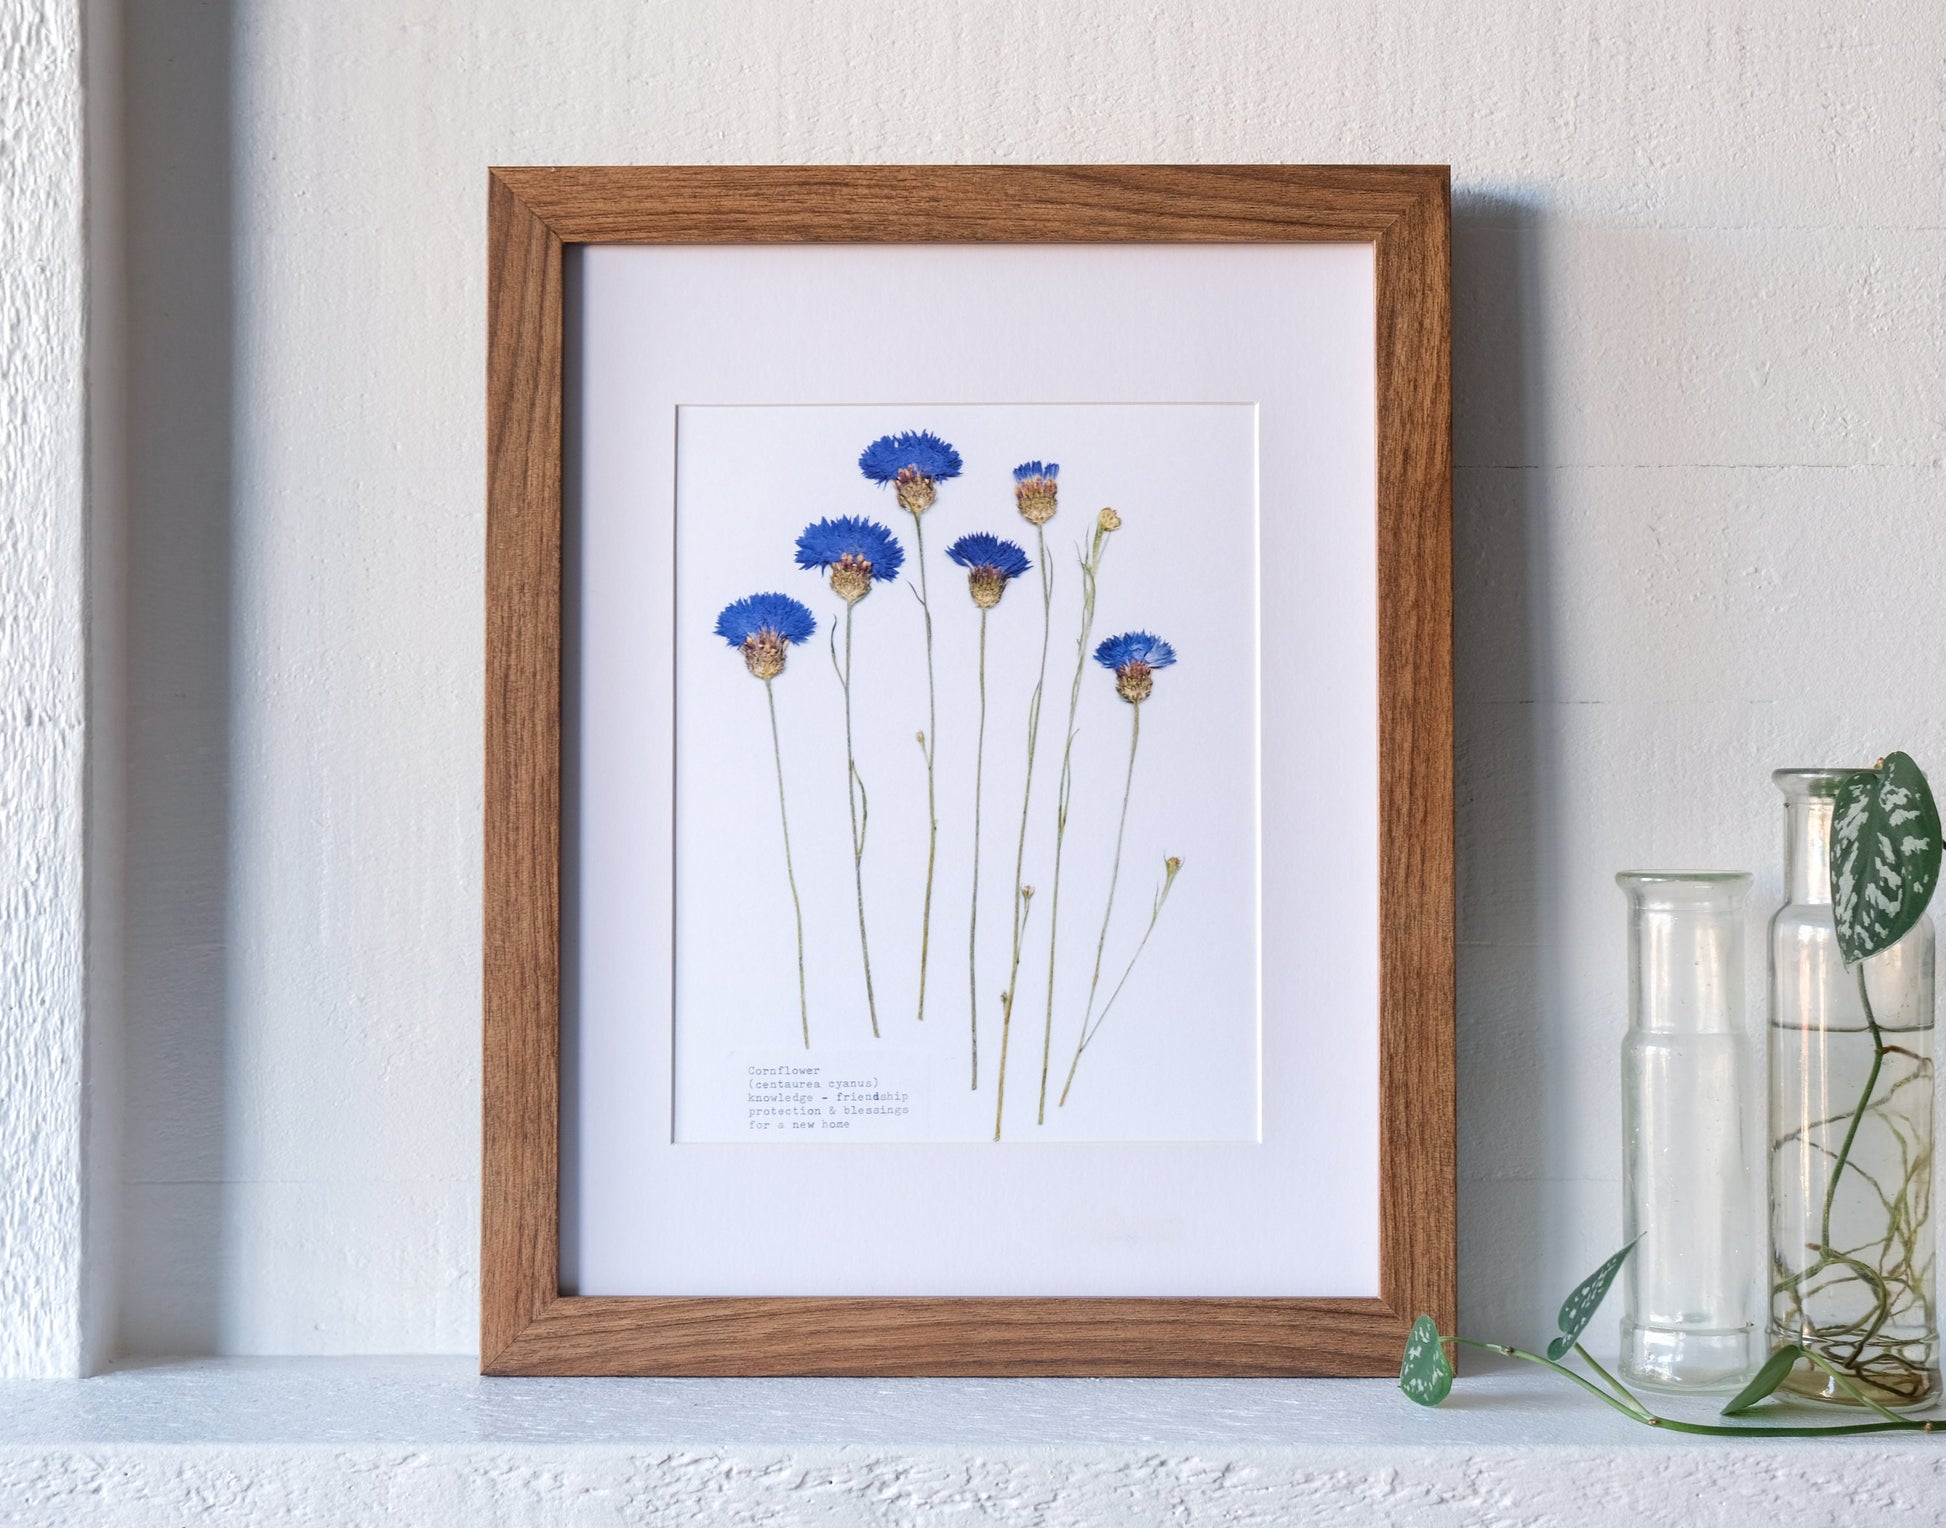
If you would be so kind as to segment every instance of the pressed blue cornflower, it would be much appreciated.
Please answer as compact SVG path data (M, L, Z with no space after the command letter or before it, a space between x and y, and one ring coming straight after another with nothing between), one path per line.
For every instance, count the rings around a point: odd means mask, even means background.
M909 431L877 438L861 454L858 465L866 478L879 484L896 483L900 505L917 516L933 504L938 483L961 475L962 458L952 446L930 431Z
M1125 700L1138 705L1149 697L1153 686L1152 671L1173 665L1177 660L1176 652L1169 643L1145 631L1133 631L1104 639L1095 649L1094 656L1097 662L1115 673L1117 691Z
M968 570L970 595L980 608L989 609L997 604L1008 583L1031 569L1032 563L1023 550L1014 543L983 532L976 532L961 537L946 550L949 560Z
M796 541L796 562L802 569L828 570L832 589L850 605L869 592L873 582L895 579L905 559L901 545L886 527L865 518L848 516L835 519L824 519L809 525Z
M713 631L731 646L742 650L749 673L767 681L783 671L789 646L805 642L816 630L816 621L811 611L799 601L780 593L759 593L734 601L720 613Z
M1030 523L1038 527L1044 525L1056 513L1059 463L1031 460L1020 464L1013 469L1017 505L1022 516Z

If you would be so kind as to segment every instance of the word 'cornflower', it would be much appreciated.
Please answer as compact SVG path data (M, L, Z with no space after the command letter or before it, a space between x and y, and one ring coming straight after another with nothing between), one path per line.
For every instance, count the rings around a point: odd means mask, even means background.
M779 593L759 593L734 601L720 612L713 631L742 653L749 673L764 682L770 719L787 877L795 914L802 1037L807 1050L810 1044L801 904L795 880L776 709L772 681L783 672L789 647L806 641L815 633L816 621L811 611L799 601Z
M1032 563L1023 550L1014 543L983 532L962 536L948 548L947 555L950 561L969 571L969 591L976 605L985 611L997 605L1008 583L1031 569Z
M828 571L830 587L850 606L869 593L874 582L895 580L904 561L904 550L889 530L879 523L859 517L850 516L820 520L807 527L796 542L796 562L801 569Z
M1017 506L1023 518L1036 527L1042 526L1056 514L1057 502L1059 463L1035 461L1023 462L1013 470Z

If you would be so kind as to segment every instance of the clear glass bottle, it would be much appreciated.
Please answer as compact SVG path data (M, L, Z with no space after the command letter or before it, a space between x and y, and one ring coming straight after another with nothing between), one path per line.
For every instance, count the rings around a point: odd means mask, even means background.
M1848 971L1840 956L1833 919L1828 857L1835 792L1854 769L1790 769L1772 775L1786 800L1786 902L1770 923L1770 1335L1774 1345L1796 1342L1838 1368L1881 1405L1921 1405L1936 1395L1939 1379L1931 1192L1933 1173L1934 930L1926 916L1897 944ZM1797 1395L1856 1405L1828 1376L1801 1363L1783 1387Z
M1760 1228L1753 1142L1744 1095L1751 1072L1744 1026L1744 905L1753 878L1738 872L1631 871L1616 876L1629 904L1629 1029L1623 1045L1624 1239L1640 1241L1623 1270L1622 1373L1628 1381L1650 1389L1682 1391L1734 1390L1761 1360Z

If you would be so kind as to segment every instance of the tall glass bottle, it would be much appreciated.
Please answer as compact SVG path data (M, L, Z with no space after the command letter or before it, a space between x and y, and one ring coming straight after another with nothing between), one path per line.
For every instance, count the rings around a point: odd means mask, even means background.
M1839 1369L1880 1404L1901 1407L1925 1403L1938 1391L1938 1351L1932 1222L1934 930L1924 916L1897 945L1848 970L1836 944L1828 861L1834 794L1852 769L1792 769L1772 775L1786 802L1786 902L1770 923L1770 1334L1774 1344L1798 1343ZM1802 1364L1784 1383L1795 1394L1855 1405L1831 1378Z
M1629 1030L1623 1044L1624 1239L1640 1241L1623 1271L1622 1372L1632 1382L1651 1389L1690 1391L1736 1389L1761 1359L1760 1234L1752 1144L1744 1101L1750 1069L1744 1030L1744 904L1753 878L1741 872L1642 872L1617 875L1629 905Z

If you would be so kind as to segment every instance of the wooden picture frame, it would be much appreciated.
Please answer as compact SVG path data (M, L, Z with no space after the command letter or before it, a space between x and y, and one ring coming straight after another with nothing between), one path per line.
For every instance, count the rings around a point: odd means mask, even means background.
M1445 167L506 167L489 173L481 1370L490 1374L1157 1375L1374 1375L1395 1372L1407 1327L1423 1311L1450 1331L1455 1315L1453 792L1452 786L1449 180ZM560 1117L563 247L573 243L1369 243L1376 248L1379 807L1379 1296L1375 1298L639 1298L563 1296L559 1289Z

